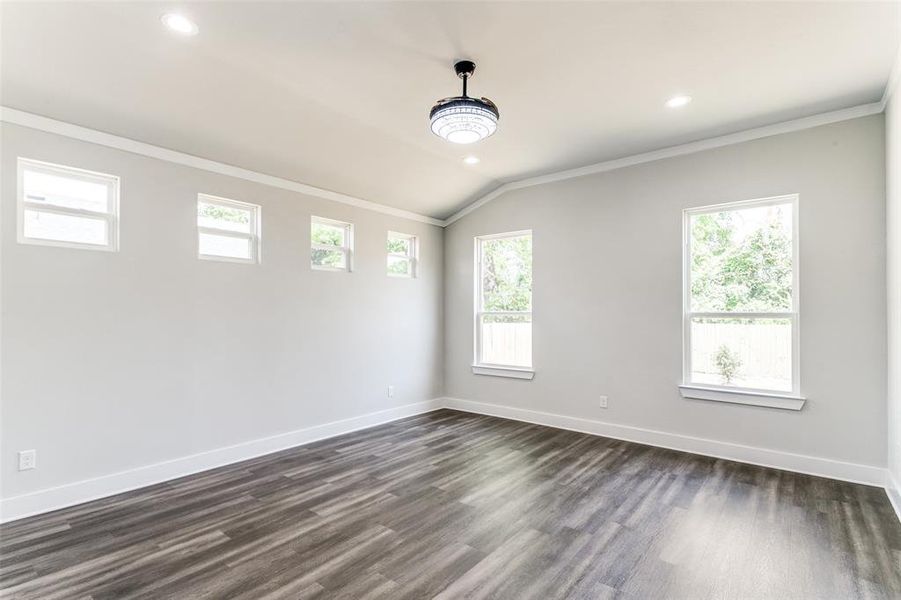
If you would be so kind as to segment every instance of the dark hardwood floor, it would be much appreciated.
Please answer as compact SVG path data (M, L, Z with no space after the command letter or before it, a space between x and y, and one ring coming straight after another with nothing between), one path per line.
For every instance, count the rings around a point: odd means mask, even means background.
M653 599L658 598L901 598L901 528L882 489L757 467L501 419L443 410L2 526L0 530L0 589L4 598L255 598L508 598L512 599L593 598Z

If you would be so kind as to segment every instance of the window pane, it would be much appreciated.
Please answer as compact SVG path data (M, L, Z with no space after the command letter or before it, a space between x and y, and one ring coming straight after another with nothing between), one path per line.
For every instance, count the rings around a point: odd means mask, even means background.
M234 207L230 207L203 202L198 202L198 226L247 233L251 233L251 221L252 217L251 210Z
M411 240L408 238L389 237L387 243L387 251L391 254L398 254L406 256L410 254L410 246Z
M321 266L342 269L346 269L346 256L344 252L340 250L334 250L312 249L312 265L317 266Z
M482 310L487 312L492 311L531 311L532 275L532 239L530 234L511 238L481 240L482 280Z
M483 364L491 364L526 367L530 367L532 363L532 334L531 315L483 315L480 324L481 332L481 356L479 362Z
M720 319L693 318L691 324L691 382L790 392L792 388L792 325L789 319Z
M410 259L393 256L388 256L387 269L388 273L392 275L411 277L412 274L411 263Z
M201 232L199 235L199 251L201 255L243 259L249 260L253 258L251 248L251 241L246 238L228 236L211 234Z
M691 311L696 312L776 312L792 310L792 234L792 205L788 203L690 216L691 252Z
M311 239L313 243L343 247L345 244L345 236L346 228L341 226L312 222L311 227Z
M23 232L25 237L38 239L99 245L108 245L107 221L103 219L57 214L26 209L24 213Z
M25 200L32 202L40 202L65 207L106 213L110 211L109 202L109 186L102 183L71 178L59 175L25 169L23 173L23 181Z

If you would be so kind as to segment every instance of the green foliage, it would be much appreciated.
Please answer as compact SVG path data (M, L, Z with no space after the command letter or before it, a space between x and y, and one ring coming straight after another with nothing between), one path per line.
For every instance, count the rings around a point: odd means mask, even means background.
M767 222L739 240L735 240L736 222L732 211L693 216L691 232L692 239L691 276L692 310L716 312L732 311L767 312L790 309L792 304L792 242L782 229L780 208L767 213Z
M410 261L406 259L393 259L389 258L387 265L388 274L405 275L410 275Z
M410 241L406 239L396 238L388 238L387 243L387 251L390 253L407 255Z
M715 362L723 379L725 384L730 384L735 376L737 375L742 363L738 355L733 353L727 345L721 345L715 357Z
M340 268L344 268L344 253L339 250L327 250L314 248L311 252L312 259L312 263L316 265Z
M344 243L344 229L340 227L332 226L319 223L312 223L311 230L311 239L313 243L342 247Z
M532 249L531 236L518 237L483 241L482 249L483 271L483 307L485 311L531 311L532 279Z
M337 248L343 248L344 242L345 231L342 227L313 222L311 225L311 240L313 244L317 244L336 247L335 250L317 248L313 248L311 253L312 259L312 263L316 265L340 268L345 268L345 253Z
M244 224L249 224L250 220L250 212L246 210L215 205L202 202L198 204L198 216L221 221L225 221Z

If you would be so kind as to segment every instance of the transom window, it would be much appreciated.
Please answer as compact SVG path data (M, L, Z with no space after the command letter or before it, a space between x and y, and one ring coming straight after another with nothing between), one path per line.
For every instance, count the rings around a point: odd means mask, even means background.
M17 238L20 243L26 243L114 251L118 251L119 178L115 176L23 158L18 158L19 197Z
M417 259L417 238L412 235L388 231L387 240L387 275L395 277L411 278L416 277L418 268Z
M351 271L353 254L353 224L314 216L311 219L311 265L315 270Z
M685 211L684 380L686 384L726 389L799 395L798 269L797 196L780 197L689 210Z
M204 259L251 263L259 262L260 250L260 206L199 193L197 207L198 257Z
M475 365L489 367L509 367L527 369L532 368L532 235L530 230L476 238L476 322Z

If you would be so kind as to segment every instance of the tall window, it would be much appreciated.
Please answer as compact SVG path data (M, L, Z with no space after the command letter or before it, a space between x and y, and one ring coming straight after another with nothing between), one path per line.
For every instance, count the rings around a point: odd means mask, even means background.
M207 195L199 193L197 206L198 258L205 259L253 263L259 262L260 230L260 207L256 205Z
M417 238L411 235L393 232L389 231L387 238L387 275L395 277L411 278L416 277L418 268L417 259Z
M685 253L684 384L728 389L799 395L799 349L797 277L798 272L797 195L688 210L685 214Z
M531 230L476 238L477 280L475 366L492 367L511 367L515 369L532 369L532 239Z
M18 242L26 243L116 251L118 246L119 177L27 159L18 158L19 197L18 206Z
M349 223L313 216L311 220L311 266L315 269L321 270L352 271L353 235L353 226Z

